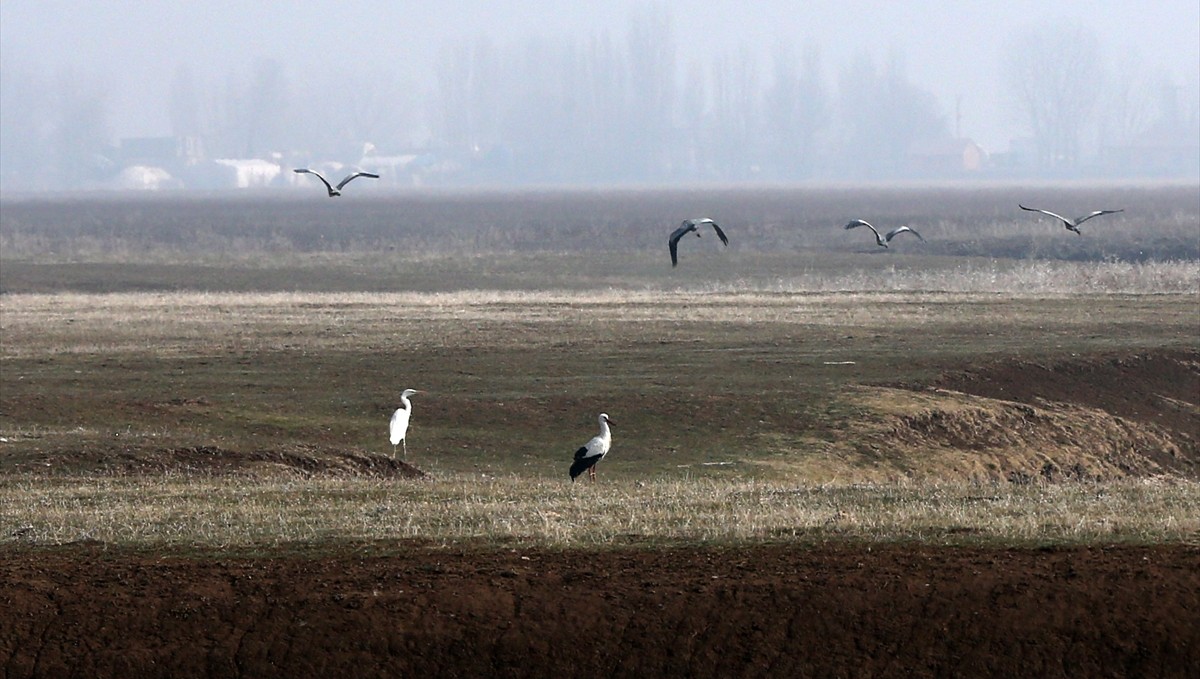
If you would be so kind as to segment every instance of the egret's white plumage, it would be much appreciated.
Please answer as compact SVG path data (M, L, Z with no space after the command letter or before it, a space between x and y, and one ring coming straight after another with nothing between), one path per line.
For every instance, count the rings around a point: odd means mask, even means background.
M380 175L362 171L354 172L346 177L334 187L330 183L325 177L318 172L307 168L294 169L294 173L305 173L314 175L321 180L327 189L329 197L341 196L341 189L351 181L356 178L363 177L378 179Z
M1019 207L1023 210L1041 213L1055 218L1059 220L1064 224L1065 228L1076 233L1078 235L1082 235L1078 227L1083 223L1092 218L1103 215L1123 212L1123 209L1115 210L1100 210L1094 211L1089 214L1073 219L1069 219L1061 215L1047 210L1032 208L1019 204Z
M876 241L879 246L887 248L890 241L896 236L902 233L911 233L916 236L919 240L924 241L923 237L916 231L905 225L900 226L892 230L881 236L874 226L865 220L857 219L846 224L844 228L848 230L856 228L860 226L865 226L871 230L875 237Z
M678 257L677 253L678 241L685 235L690 232L694 232L698 238L701 235L698 229L698 225L707 224L712 226L718 237L724 245L728 246L728 239L720 227L711 218L695 218L685 220L680 224L682 225L672 232L669 238L669 248L673 267L677 265Z
M609 452L611 445L611 432L609 426L612 422L606 413L599 414L600 434L592 438L588 443L577 450L574 456L574 461L569 471L572 481L585 471L589 472L590 479L595 480L595 465Z
M397 445L403 444L406 458L406 436L410 421L412 405L408 397L418 393L415 389L405 389L402 393L400 399L403 406L394 412L390 422L390 441L393 446L393 457Z

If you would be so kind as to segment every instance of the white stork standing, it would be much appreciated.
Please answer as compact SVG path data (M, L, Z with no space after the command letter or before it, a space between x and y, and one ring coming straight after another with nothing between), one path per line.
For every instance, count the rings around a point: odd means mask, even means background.
M346 177L334 187L330 183L325 177L318 172L307 168L294 169L294 173L305 173L312 174L322 181L327 189L329 197L336 197L341 195L341 189L354 179L360 177L364 177L378 179L380 175L362 171L354 172Z
M413 389L405 389L402 393L400 399L403 406L394 411L390 423L390 441L393 446L393 458L397 445L404 443L404 454L406 458L406 436L410 420L412 406L408 397L421 392Z
M719 226L711 218L697 218L684 220L678 228L672 232L669 238L669 248L673 267L677 266L677 245L679 240L685 235L690 232L694 232L698 238L701 235L697 227L702 224L708 224L712 226L718 237L724 245L728 246L728 239Z
M924 241L923 237L916 231L905 225L900 226L888 232L883 236L867 221L860 219L856 219L846 224L844 229L848 230L856 228L860 226L865 226L871 230L875 237L877 244L882 247L887 248L890 241L896 236L901 233L909 232L918 237L919 240Z
M1083 223L1091 218L1103 215L1123 212L1123 209L1113 210L1100 210L1094 211L1089 214L1073 219L1069 219L1056 213L1045 210L1027 207L1019 203L1019 207L1023 210L1041 213L1058 219L1064 224L1066 229L1074 232L1078 235L1082 235L1078 227Z
M586 470L591 480L595 481L595 465L609 452L611 445L611 432L609 426L612 422L606 413L599 414L600 434L593 438L585 445L579 448L574 455L574 461L569 471L572 481Z

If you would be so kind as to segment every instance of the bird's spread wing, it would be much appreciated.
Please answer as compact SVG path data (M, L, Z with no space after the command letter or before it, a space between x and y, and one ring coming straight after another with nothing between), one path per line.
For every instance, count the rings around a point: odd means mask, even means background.
M706 220L712 226L718 237L724 245L728 246L728 239L725 234L722 230L716 223L711 220Z
M677 265L677 246L679 239L695 227L690 222L686 222L674 231L673 231L669 238L669 248L673 267Z
M890 242L891 239L897 235L904 232L909 232L916 236L919 240L924 241L923 237L919 233L907 226L903 226L903 225L892 230L886 234L886 240Z
M1101 210L1095 211L1085 216L1079 218L1076 223L1076 226L1094 217L1109 214L1123 212L1123 208L1122 210Z
M844 228L848 230L856 228L860 226L865 226L874 233L877 241L880 241L880 236L875 227L865 220L857 219L846 224Z
M297 173L306 173L311 174L317 177L326 187L331 193L333 190L333 188L327 180L319 173L315 171L305 168L300 169L295 169L294 172Z
M379 175L377 174L359 171L352 174L343 179L337 186L336 188L340 190L347 184L354 179L360 177L365 177L378 179Z
M1074 225L1072 221L1056 213L1046 210L1031 208L1019 204L1019 207L1023 210L1037 212L1057 218L1065 223Z

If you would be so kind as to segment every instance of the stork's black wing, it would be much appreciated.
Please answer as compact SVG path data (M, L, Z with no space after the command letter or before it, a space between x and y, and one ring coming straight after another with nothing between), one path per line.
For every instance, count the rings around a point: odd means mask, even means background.
M576 453L576 458L569 471L570 476L572 480L595 465L604 455L596 455L588 457L580 457L580 453L586 451L586 446Z

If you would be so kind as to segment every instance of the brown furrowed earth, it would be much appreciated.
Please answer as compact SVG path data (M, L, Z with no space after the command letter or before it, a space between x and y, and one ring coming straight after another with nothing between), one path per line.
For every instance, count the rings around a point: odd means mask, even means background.
M1200 547L1178 546L947 550L924 546L835 544L608 551L452 551L400 545L379 557L370 549L331 556L280 556L252 559L124 554L85 544L38 552L10 551L0 554L0 603L6 612L0 633L0 664L6 676L172 677L491 676L701 677L962 676L1192 676L1200 663Z

